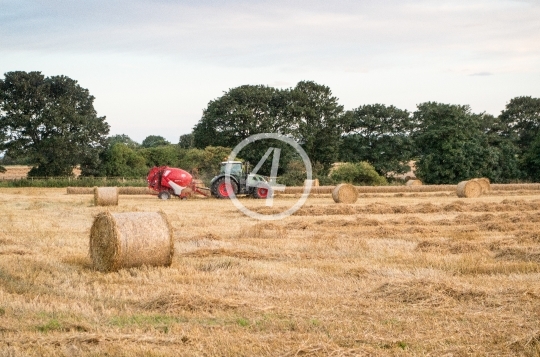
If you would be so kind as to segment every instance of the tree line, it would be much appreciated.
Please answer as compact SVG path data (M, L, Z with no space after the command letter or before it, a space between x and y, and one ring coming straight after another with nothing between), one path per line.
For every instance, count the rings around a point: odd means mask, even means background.
M328 87L311 81L301 81L294 88L280 89L259 85L245 85L231 89L215 100L210 101L192 132L180 136L178 143L171 143L157 135L150 135L140 145L125 135L109 136L109 126L104 116L98 116L93 106L94 97L74 80L64 76L46 77L39 72L7 72L0 81L0 153L4 153L0 164L21 163L33 166L28 176L69 176L75 166L80 166L83 176L145 177L149 167L156 165L168 165L183 168L205 178L210 177L237 144L249 136L260 133L279 133L293 138L302 146L312 161L316 176L326 180L333 162L356 162L356 175L371 177L375 174L385 178L409 171L409 162L415 161L417 177L429 184L455 183L473 177L488 177L494 182L536 181L540 170L540 98L517 97L510 100L499 116L472 112L469 106L428 102L419 104L414 112L380 104L363 105L346 111ZM238 156L256 165L269 145L282 148L279 175L290 182L300 179L303 168L299 163L300 158L290 147L278 141L253 143L241 151ZM270 171L270 159L260 171ZM375 177L372 182L386 182Z
M454 183L474 177L488 177L494 182L537 181L540 170L540 99L524 96L511 99L498 117L485 113L473 113L470 106L427 102L417 105L417 109L413 112L381 104L362 105L352 110L345 110L332 95L329 87L312 82L299 82L296 87L288 89L276 89L271 87L247 85L231 89L218 99L211 101L193 131L194 146L201 148L211 144L231 147L250 135L267 132L276 132L293 137L303 146L312 161L320 163L325 171L335 162L369 162L381 176L388 177L410 171L409 162L415 161L416 175L426 183L437 184ZM260 149L253 157L260 155Z

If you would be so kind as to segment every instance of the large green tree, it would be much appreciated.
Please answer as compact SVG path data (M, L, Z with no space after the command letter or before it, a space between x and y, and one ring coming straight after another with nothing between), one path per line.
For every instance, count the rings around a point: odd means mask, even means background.
M290 101L290 95L289 90L279 90L271 87L259 85L244 85L230 90L221 97L210 102L204 111L201 119L194 128L193 133L194 146L201 149L211 146L217 146L234 148L243 140L255 134L266 133L288 133L290 116L287 112ZM256 165L269 147L277 147L282 149L280 167L284 168L292 154L293 149L280 141L272 140L263 140L249 145L239 153L239 157ZM264 174L270 174L271 158L265 164L259 173Z
M502 130L502 133L514 140L521 150L525 151L540 133L540 98L533 98L529 96L523 96L511 99L499 116L500 122L505 126Z
M300 143L312 161L322 163L327 169L337 159L341 133L344 127L343 118L343 107L338 104L338 99L332 95L330 88L311 81L301 81L292 89L280 90L266 86L245 85L232 89L219 98L210 102L201 119L193 131L195 147L202 148L211 145L218 145L226 147L234 147L244 139L252 135L262 133L277 133L293 137ZM290 160L298 159L291 147L281 142L266 140L252 144L240 153L241 157L256 164L269 146L281 148L280 168L284 168ZM262 168L262 172L269 172L271 159Z
M528 96L512 98L498 117L501 125L501 136L514 144L517 148L515 156L519 157L519 167L522 173L522 177L532 181L539 181L540 163L536 156L539 153L538 148L538 143L540 135L540 98L535 98Z
M222 97L210 102L204 111L201 119L194 128L193 133L194 146L203 149L208 146L215 146L234 147L244 139L252 135L260 133L271 133L280 132L283 125L283 111L285 106L286 94L271 87L259 85L244 85L227 91Z
M386 176L391 172L396 173L404 173L410 170L408 163L414 157L413 143L410 136L413 126L410 113L392 106L386 106L381 104L364 105L347 112L348 119L340 150L340 161L353 162L366 161L372 164L379 174Z
M11 158L28 157L33 166L29 173L30 176L70 176L75 166L86 160L96 159L105 142L109 129L104 117L98 117L93 105L94 97L74 80L65 76L44 77L40 72L17 72L7 72L4 79L0 80L0 151L5 151Z
M445 184L456 183L462 180L478 177L488 176L490 168L496 165L496 154L488 145L488 138L482 130L482 115L472 113L469 106L444 104L431 102L418 105L418 109L413 113L417 128L413 135L419 158L416 162L416 175L426 183L435 184Z
M343 115L343 106L338 104L338 98L333 96L329 87L310 81L301 81L291 92L291 104L287 106L287 112L288 116L286 129L284 132L295 137L305 150L311 161L320 163L324 165L325 169L329 169L332 163L338 159L341 134L346 126L345 117Z
M185 149L189 149L194 147L194 137L193 133L188 133L190 134L184 134L179 137L178 147Z
M523 154L522 161L522 166L526 172L528 178L532 181L536 182L540 182L540 135L538 135L533 141L527 151Z
M117 134L111 136L107 138L107 146L110 147L117 143L121 143L126 145L132 149L137 149L142 145L130 138L128 135L124 134Z
M143 141L141 145L144 148L149 148L168 145L171 144L164 137L157 135L148 135Z
M508 127L497 117L484 113L481 117L481 130L487 138L487 150L489 154L489 159L490 165L484 174L493 181L502 183L515 181L524 178L523 173L520 167L519 155L520 151L516 143L508 136Z

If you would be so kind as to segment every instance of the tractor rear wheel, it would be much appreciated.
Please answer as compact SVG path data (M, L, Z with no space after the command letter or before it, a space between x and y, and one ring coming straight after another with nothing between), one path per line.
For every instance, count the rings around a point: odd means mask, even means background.
M252 195L253 195L254 198L259 199L266 199L271 192L271 191L270 187L266 186L262 186L264 187L255 187Z
M230 198L231 193L236 193L237 191L238 186L237 186L236 182L231 179L230 184L230 185L227 184L225 179L224 177L219 179L212 185L212 193L215 197L223 199L228 198Z

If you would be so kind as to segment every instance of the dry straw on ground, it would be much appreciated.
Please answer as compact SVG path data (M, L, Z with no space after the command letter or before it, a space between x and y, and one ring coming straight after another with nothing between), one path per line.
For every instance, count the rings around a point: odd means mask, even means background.
M491 189L494 191L509 191L526 190L533 191L540 190L540 184L536 183L534 184L494 184L490 185Z
M482 187L479 182L472 180L468 180L470 181L464 181L460 182L457 186L456 192L458 197L467 198L475 198L481 196L482 192Z
M93 194L94 192L94 187L67 187L67 194Z
M350 204L356 202L358 198L358 193L355 187L350 184L342 183L335 187L332 193L333 200L337 203L345 203Z
M170 268L146 266L106 274L94 269L88 255L90 230L97 212L87 206L88 198L65 194L65 189L45 188L0 188L0 356L119 356L157 355L167 357L200 355L211 356L339 356L368 355L372 356L471 355L539 356L538 308L540 300L540 191L528 190L527 194L497 189L476 199L457 199L454 186L449 196L373 194L349 205L333 203L331 197L310 197L298 214L274 222L250 222L226 200L191 200L169 203L143 196L128 196L122 203L123 212L165 211L174 228L175 254ZM268 208L262 200L242 200L252 210L272 209L281 212L297 201L283 196Z
M422 181L418 180L409 180L406 182L406 186L418 186L422 185Z
M143 265L154 266L171 266L174 251L173 232L166 215L161 212L137 212L117 213L103 212L96 216L91 229L89 246L91 259L95 269L103 272L116 271L122 268L138 267Z
M114 206L118 205L118 187L94 187L94 206Z

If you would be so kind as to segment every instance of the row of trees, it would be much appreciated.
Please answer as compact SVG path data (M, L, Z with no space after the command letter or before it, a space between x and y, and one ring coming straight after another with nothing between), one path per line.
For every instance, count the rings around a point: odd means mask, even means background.
M473 113L469 106L445 104L430 102L419 104L414 112L380 104L364 105L346 112L328 87L312 82L304 81L289 89L247 85L231 89L222 96L210 102L192 132L181 136L176 144L169 143L163 137L152 135L139 144L124 135L109 137L109 126L103 117L98 117L93 107L93 95L66 76L45 77L39 72L8 72L0 83L0 150L4 163L25 163L33 166L29 176L68 176L78 164L86 176L142 177L152 165L168 165L182 167L208 177L214 173L219 164L240 141L254 134L263 133L280 133L293 138L300 143L314 164L316 175L324 179L334 161L366 162L373 166L379 175L387 177L409 171L409 161L416 161L416 175L427 183L453 183L472 177L488 177L496 183L523 180L536 181L540 170L540 98L520 97L512 99L498 117L483 113ZM256 164L269 146L282 148L279 175L292 180L301 168L298 155L288 146L278 141L253 143L240 152L239 157ZM268 175L271 159L260 170Z
M540 98L520 97L512 99L498 117L483 113L473 113L468 105L455 105L430 102L419 104L413 113L395 107L380 104L364 105L352 110L345 111L328 87L311 82L300 82L295 88L282 90L264 86L243 86L232 89L216 100L211 101L193 132L193 146L202 148L210 144L231 147L250 135L267 132L278 132L295 138L305 149L312 161L321 163L326 171L336 161L357 162L366 161L373 165L380 175L389 176L409 171L409 161L416 161L416 175L427 183L454 183L473 177L488 177L495 182L505 182L526 180L537 181L540 170ZM245 155L249 158L262 155L260 151Z

